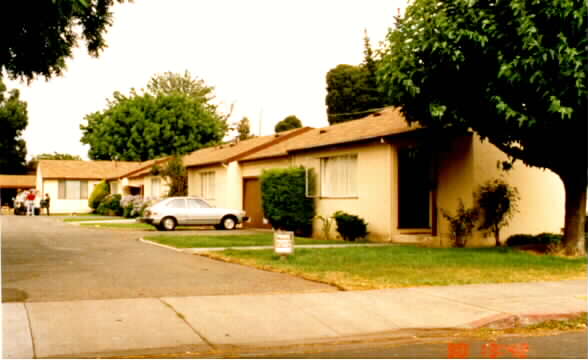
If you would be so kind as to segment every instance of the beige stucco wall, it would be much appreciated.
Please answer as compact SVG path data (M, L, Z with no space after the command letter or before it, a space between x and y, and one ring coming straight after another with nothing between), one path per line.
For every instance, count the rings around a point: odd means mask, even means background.
M59 189L58 180L43 180L42 187L43 195L48 193L51 199L50 204L50 213L88 213L93 210L88 205L88 199L70 200L58 199L58 193ZM88 180L88 196L90 196L94 188L101 180Z
M559 233L564 225L565 203L565 193L563 184L558 176L549 170L544 170L526 166L520 161L516 161L513 169L507 172L498 169L497 162L507 160L506 155L493 145L488 142L481 142L477 136L474 141L475 171L475 180L476 186L495 178L502 177L509 184L517 188L520 196L519 206L519 212L515 214L508 227L501 231L501 240L506 240L508 236L519 233L536 234L543 232Z
M332 198L316 197L316 216L330 217L336 211L341 210L362 217L368 224L369 238L373 241L390 241L392 230L392 194L393 172L392 149L389 144L372 144L360 146L342 146L334 148L297 154L291 159L294 166L302 165L306 167L313 167L317 173L320 173L320 158L324 157L351 154L357 154L357 196L349 198ZM321 222L317 219L314 224L314 236L322 238ZM331 236L338 236L335 230L337 225L333 224Z
M551 171L528 167L519 161L515 162L513 169L507 172L500 170L497 165L499 161L507 160L506 155L493 145L486 141L482 142L476 134L470 137L461 137L446 147L440 158L440 168L438 182L438 223L439 235L443 243L447 243L449 236L449 229L448 222L441 216L441 209L447 209L453 216L457 207L459 197L463 200L466 207L471 207L473 203L473 193L478 186L489 180L502 178L509 184L517 188L520 196L519 206L519 212L515 214L509 225L502 229L500 236L503 242L511 235L520 233L531 234L537 234L543 232L550 232L559 233L564 221L564 189L560 179ZM479 231L475 231L469 242L469 246L494 246L494 238L485 236Z
M291 161L286 157L280 157L278 158L269 159L265 160L251 161L241 163L242 173L243 177L258 177L262 175L263 170L278 168L286 168L291 165Z

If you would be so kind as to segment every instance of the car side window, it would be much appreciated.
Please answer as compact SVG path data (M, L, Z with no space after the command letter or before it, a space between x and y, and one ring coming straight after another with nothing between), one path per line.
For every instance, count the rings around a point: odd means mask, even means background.
M199 203L199 207L204 208L211 208L211 207L208 203L203 200L199 199L193 199Z
M171 208L184 208L186 207L185 200L183 199L175 199L173 200L172 200L167 203L166 207Z
M188 207L189 208L202 208L201 204L200 203L197 199L187 199Z

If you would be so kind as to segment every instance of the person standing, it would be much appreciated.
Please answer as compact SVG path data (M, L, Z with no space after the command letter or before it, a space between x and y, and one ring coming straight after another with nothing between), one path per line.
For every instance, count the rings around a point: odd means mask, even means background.
M50 197L48 193L45 194L44 205L46 209L46 215L49 216L50 216Z
M26 197L26 204L27 212L27 216L34 216L35 195L35 194L33 190L29 191Z

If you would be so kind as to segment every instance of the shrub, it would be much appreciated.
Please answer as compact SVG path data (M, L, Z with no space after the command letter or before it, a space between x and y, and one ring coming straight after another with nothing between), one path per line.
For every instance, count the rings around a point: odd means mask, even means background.
M500 229L508 224L511 219L518 210L517 205L519 198L518 191L516 188L509 185L501 179L496 179L487 182L480 186L474 194L476 205L480 215L481 222L478 229L494 236L495 240L496 246L500 246Z
M96 212L100 204L105 197L109 194L110 190L109 184L105 181L102 181L95 186L88 200L88 206Z
M452 238L456 247L465 247L467 243L467 238L471 235L476 223L478 219L478 210L475 208L466 209L461 198L459 201L457 211L455 216L451 216L446 210L442 209L441 210L443 217L449 221Z
M337 230L342 237L346 241L355 241L356 239L365 237L368 234L367 229L367 223L361 218L357 216L346 213L342 211L338 211L333 214L333 218L336 220Z
M323 235L326 240L330 240L330 235L332 224L332 218L325 216L326 217L320 216L316 216L316 219L320 220L322 224L321 229L323 233Z
M521 234L511 235L506 241L506 245L512 247L516 246L535 245L548 245L561 243L562 235L558 234L550 233L542 233L537 235Z
M145 209L150 203L150 200L144 199L140 196L136 195L130 195L122 198L120 203L123 210L122 215L127 218L134 218L142 216Z
M293 231L301 235L310 235L312 232L312 222L315 213L314 202L313 198L307 198L305 194L305 169L302 167L293 168L264 170L260 179L261 183L262 203L264 214L273 228L282 230Z
M96 212L101 215L118 216L122 215L123 211L120 203L122 196L119 194L110 194L105 197L102 201L98 207Z

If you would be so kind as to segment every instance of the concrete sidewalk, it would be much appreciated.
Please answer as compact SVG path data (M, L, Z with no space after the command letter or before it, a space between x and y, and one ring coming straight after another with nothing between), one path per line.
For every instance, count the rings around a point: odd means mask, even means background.
M51 302L3 303L3 357L10 358L149 355L189 351L215 355L235 348L279 346L339 341L367 336L376 337L387 336L401 330L448 328L474 328L484 326L503 326L567 317L587 311L587 284L585 280L568 281L429 287L327 293L271 294L265 295L177 297Z

